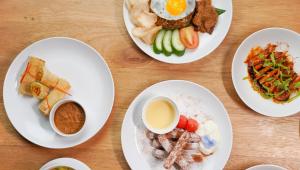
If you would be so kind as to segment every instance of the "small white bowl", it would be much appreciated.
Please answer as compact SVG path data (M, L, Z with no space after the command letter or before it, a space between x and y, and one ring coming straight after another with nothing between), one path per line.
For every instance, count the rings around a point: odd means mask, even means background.
M86 125L87 116L86 111L83 106L82 104L81 104L77 101L73 99L63 99L61 100L54 105L50 112L49 118L50 124L53 130L58 134L65 137L69 137L77 135L82 132ZM82 108L85 115L85 121L82 127L78 132L71 134L66 134L60 131L56 126L54 120L55 113L58 107L62 105L63 104L67 103L69 102L73 102L77 104Z
M148 129L153 132L157 134L164 134L169 132L176 128L177 124L178 124L180 115L178 109L178 108L174 101L167 97L163 96L156 96L158 97L153 97L146 101L146 102L143 107L142 114L142 120L147 129ZM175 117L173 121L169 127L162 129L152 128L148 123L146 120L145 116L146 112L146 108L148 107L151 102L155 101L157 100L164 100L170 103L174 109L175 113Z

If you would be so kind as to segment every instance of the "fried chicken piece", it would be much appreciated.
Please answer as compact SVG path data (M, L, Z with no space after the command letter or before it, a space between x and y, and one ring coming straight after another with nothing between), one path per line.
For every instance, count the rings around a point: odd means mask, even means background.
M211 1L212 0L200 0L196 2L196 11L193 19L192 22L195 27L195 29L196 31L205 32L212 34L213 31L215 26L217 23L218 19L218 15L214 7L212 6Z

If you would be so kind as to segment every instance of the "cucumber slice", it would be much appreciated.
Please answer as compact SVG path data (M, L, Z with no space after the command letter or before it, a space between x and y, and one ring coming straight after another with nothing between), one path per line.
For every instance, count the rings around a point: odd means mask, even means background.
M156 37L156 38L153 45L153 49L154 53L159 54L163 52L163 49L162 44L163 38L165 34L166 30L162 29L163 30L160 30Z
M171 43L173 50L174 54L178 56L182 56L185 52L185 47L182 43L180 39L179 31L180 30L176 29L172 32L172 38Z
M172 31L171 30L167 30L163 38L163 42L162 44L163 48L163 52L166 56L170 56L172 53L173 52L171 44L172 35Z

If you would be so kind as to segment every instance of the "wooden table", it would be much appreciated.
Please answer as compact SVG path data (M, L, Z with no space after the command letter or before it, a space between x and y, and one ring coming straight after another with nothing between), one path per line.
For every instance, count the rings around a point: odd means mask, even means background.
M120 137L121 124L125 113L132 100L145 88L160 81L171 79L181 79L193 81L207 87L221 99L228 111L232 122L234 137L232 153L225 169L236 170L241 170L254 165L264 163L271 163L280 165L289 169L300 170L300 151L299 122L300 114L284 118L271 118L260 115L249 109L240 99L234 89L231 79L231 64L233 56L239 44L250 34L260 29L273 26L289 28L300 33L300 0L277 1L269 0L233 0L234 11L233 20L229 33L221 45L207 57L193 63L181 65L172 65L159 62L150 58L137 48L130 38L124 26L122 15L123 0L0 0L0 85L2 89L6 72L10 64L18 53L25 47L38 40L53 36L66 36L79 39L93 46L103 55L111 69L115 81L116 91L116 97L113 110L108 121L104 127L95 137L81 145L73 148L60 150L53 150L40 147L29 142L20 136L9 121L5 112L3 104L2 91L0 89L0 170L36 170L49 160L60 157L74 157L86 163L93 169L130 169L122 153Z

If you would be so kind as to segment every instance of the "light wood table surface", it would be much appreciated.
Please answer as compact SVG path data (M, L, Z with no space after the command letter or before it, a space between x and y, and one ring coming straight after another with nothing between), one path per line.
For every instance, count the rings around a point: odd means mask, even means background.
M0 127L0 170L37 170L45 163L55 158L62 157L74 157L84 162L94 170L107 169L130 169L122 153L120 137L121 126L124 115L131 101L145 88L160 81L171 79L181 79L193 81L206 87L216 94L224 104L229 113L232 122L234 138L232 152L225 169L232 170L241 170L257 164L266 163L277 164L293 170L300 170L300 151L299 122L300 114L284 118L271 118L260 115L249 109L240 99L234 89L231 79L231 63L235 52L239 44L250 34L260 29L268 27L284 27L300 33L300 0L275 1L271 0L233 0L233 21L229 32L222 44L213 52L205 58L189 64L177 65L172 65L159 62L145 55L131 40L124 26L122 14L123 0L0 0ZM85 42L96 48L104 57L110 67L115 81L116 91L114 106L109 119L102 130L93 138L81 145L70 149L54 150L43 148L30 143L19 135L8 120L3 104L2 91L3 83L7 69L17 54L27 46L35 41L52 36L64 36L76 38Z

